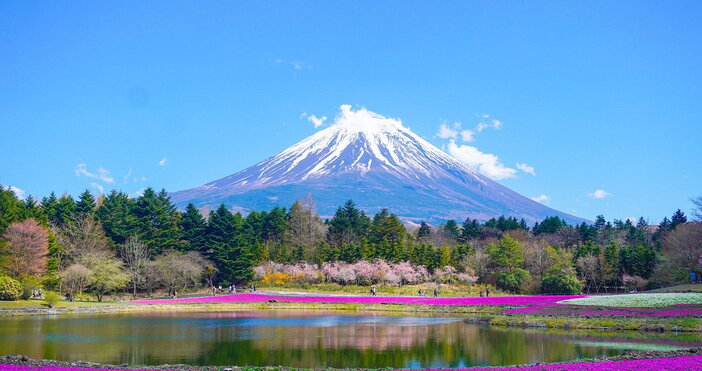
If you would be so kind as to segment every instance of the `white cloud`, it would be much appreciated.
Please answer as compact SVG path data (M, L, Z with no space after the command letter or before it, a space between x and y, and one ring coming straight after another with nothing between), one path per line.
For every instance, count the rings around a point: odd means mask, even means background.
M99 194L104 194L104 187L101 185L97 183L93 182L91 182L90 185L95 188L101 193Z
M457 145L454 140L450 140L447 147L449 154L472 169L475 170L492 179L498 180L516 177L517 170L510 168L504 166L496 155L481 152L475 147L467 145Z
M442 139L447 139L451 138L452 139L456 138L459 132L458 131L451 128L447 125L445 124L441 124L439 130L436 135L438 137Z
M533 197L531 197L532 200L537 202L542 203L546 202L550 200L550 197L544 194L541 194L541 195Z
M98 179L106 183L113 183L114 179L110 175L109 171L99 166L97 173L94 173L87 170L87 165L83 163L79 163L74 171L77 176L84 176L95 179Z
M132 173L132 169L129 169L127 173L123 178L123 183L127 183L129 181L129 177L130 177Z
M461 139L465 142L471 142L475 141L474 134L475 133L471 130L464 130L460 132L461 136Z
M534 167L531 166L524 163L517 163L516 166L518 169L524 172L532 175L535 176L535 171Z
M167 163L167 158L165 157L161 159L158 163L158 165L162 167L167 165L168 161Z
M300 61L293 61L289 63L293 66L294 69L299 70L310 70L312 67L308 64L304 62Z
M147 188L142 188L138 190L135 193L136 196L138 197L142 196L144 192L146 189Z
M491 120L493 121L485 122L479 122L476 127L476 131L481 132L487 128L500 129L502 128L503 124L500 120Z
M314 115L310 115L308 116L307 117L307 121L311 122L313 124L314 128L319 128L317 127L323 126L328 117L325 116L317 117Z
M21 199L21 200L25 198L26 194L26 192L20 188L15 186L10 185L8 188L10 190L14 193L17 198Z
M596 199L604 199L604 198L612 196L612 194L607 192L606 191L601 189L598 189L593 192L586 195L588 196L588 197Z

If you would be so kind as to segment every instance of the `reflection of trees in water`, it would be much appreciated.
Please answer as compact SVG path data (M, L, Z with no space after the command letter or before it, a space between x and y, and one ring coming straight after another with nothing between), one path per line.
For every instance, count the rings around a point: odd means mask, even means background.
M219 343L197 360L199 364L211 364L213 360L219 360L216 364L226 364L227 359L236 359L235 364L256 366L267 365L282 365L296 367L405 367L411 364L426 367L458 367L476 365L520 364L541 361L557 361L598 354L618 354L618 350L610 352L574 345L558 337L544 335L494 331L494 329L479 327L459 322L447 325L390 327L386 326L362 325L331 327L257 328L253 339L231 343ZM235 329L218 329L218 338L236 338Z
M183 363L206 365L280 365L298 367L406 367L410 365L429 367L461 367L473 365L498 365L540 362L552 362L602 354L615 355L621 351L575 344L570 340L598 338L598 334L593 332L554 332L535 330L487 328L459 322L437 325L401 326L383 323L359 323L325 327L288 325L275 327L237 326L238 321L230 321L229 317L253 317L249 315L202 316L181 314L170 316L122 316L67 318L22 318L2 319L0 325L0 348L5 353L27 354L33 357L69 360L82 359L96 362L142 364Z

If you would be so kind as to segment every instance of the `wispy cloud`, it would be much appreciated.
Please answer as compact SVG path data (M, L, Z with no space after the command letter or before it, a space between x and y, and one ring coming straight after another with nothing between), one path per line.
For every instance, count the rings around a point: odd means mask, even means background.
M318 117L314 115L308 115L307 120L313 124L314 128L317 128L324 125L325 121L327 120L327 116L324 116Z
M95 188L101 193L99 194L104 194L104 187L101 185L97 183L93 182L91 182L90 185Z
M163 167L167 165L168 164L167 159L166 157L165 157L161 159L158 163L159 166Z
M475 129L476 131L481 132L487 128L500 129L502 128L503 124L500 120L493 120L489 121L483 122L482 121L478 123Z
M132 169L129 169L127 173L123 178L123 183L127 183L128 182L130 177L132 174Z
M591 193L588 193L587 196L594 199L603 199L614 195L602 189L598 189Z
M17 198L21 199L25 199L26 195L26 192L22 189L18 187L10 185L8 188L10 190L14 193Z
M498 156L480 151L475 147L468 145L457 145L453 139L448 142L447 149L449 154L472 169L479 172L492 179L498 180L516 177L517 170L512 168L507 167L500 161Z
M471 142L475 141L474 134L475 133L471 130L463 130L459 133L461 134L461 139L465 142Z
M292 61L290 63L295 70L311 70L312 68L310 65L304 62L300 61Z
M87 165L83 163L79 163L74 171L77 176L85 176L91 178L100 180L106 183L114 183L114 179L110 176L110 171L101 167L98 168L97 172L91 172L87 170Z
M436 134L436 136L442 139L455 139L459 133L458 130L456 130L450 127L446 124L445 123L440 125L439 130Z
M550 197L544 194L539 195L534 197L531 197L532 200L537 202L542 203L546 202L550 200Z
M531 166L524 163L517 163L516 166L518 169L526 173L530 174L534 176L536 175L534 167Z

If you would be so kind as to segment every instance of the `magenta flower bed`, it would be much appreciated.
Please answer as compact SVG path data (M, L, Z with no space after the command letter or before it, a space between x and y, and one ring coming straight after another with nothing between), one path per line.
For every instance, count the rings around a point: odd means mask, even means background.
M584 297L572 295L566 296L514 296L482 297L446 297L432 298L384 296L300 296L253 294L234 294L230 295L156 300L139 300L134 303L149 304L190 303L220 303L235 302L242 303L265 302L272 300L279 302L302 303L338 303L371 304L385 303L392 304L435 305L469 306L480 305L519 306L528 306L554 304L558 301Z
M688 316L702 316L702 312L699 305L682 304L661 308L633 308L595 307L600 310L593 310L585 306L561 304L553 302L526 307L514 308L505 310L504 313L513 314L550 314L573 315L596 316L621 316L644 317L665 317Z
M588 362L565 364L557 364L534 366L493 368L480 368L460 369L462 370L503 371L516 370L537 371L535 370L554 371L579 371L583 370L612 371L653 371L676 370L702 370L702 356L685 356L665 358L630 360L595 362ZM97 371L107 370L108 369L49 366L38 367L17 365L4 365L0 364L0 370L15 371L29 371L33 370L56 371L84 371L88 370Z

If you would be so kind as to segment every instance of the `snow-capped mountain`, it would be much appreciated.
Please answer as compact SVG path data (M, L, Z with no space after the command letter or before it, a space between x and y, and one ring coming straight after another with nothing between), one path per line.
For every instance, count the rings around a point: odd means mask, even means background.
M548 216L559 216L570 222L581 222L581 219L556 211L519 194L474 171L412 132L397 119L387 118L365 109L353 110L345 104L334 124L295 144L282 152L240 172L192 189L176 192L170 196L179 207L191 202L199 206L216 206L222 203L230 207L245 210L266 210L278 205L288 207L297 199L303 199L309 192L316 202L318 212L322 215L332 215L337 207L352 198L359 207L372 214L386 207L406 220L439 222L452 218L460 220L469 217L483 220L502 215L524 218L530 222L539 221Z

